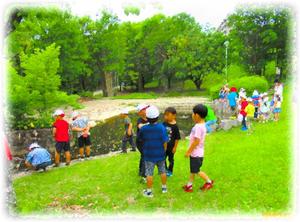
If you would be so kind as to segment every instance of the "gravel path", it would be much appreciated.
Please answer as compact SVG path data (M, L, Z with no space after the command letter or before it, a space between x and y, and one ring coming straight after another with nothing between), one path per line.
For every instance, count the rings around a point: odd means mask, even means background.
M78 111L83 115L89 117L90 120L99 121L103 121L108 118L118 115L122 109L127 108L131 111L135 110L135 107L140 103L155 105L162 111L167 107L170 106L176 107L175 108L180 111L189 111L194 104L203 103L210 103L210 99L203 97L179 97L173 98L163 97L165 98L149 99L108 99L104 99L88 101L82 102L84 108ZM67 115L71 113L71 110L66 110Z

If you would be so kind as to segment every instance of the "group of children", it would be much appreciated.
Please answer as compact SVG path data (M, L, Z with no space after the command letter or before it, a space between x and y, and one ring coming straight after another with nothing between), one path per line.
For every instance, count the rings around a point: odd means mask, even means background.
M176 122L176 109L173 107L168 107L164 112L163 117L164 121L160 124L159 119L159 111L157 107L143 104L137 105L137 113L139 117L137 121L137 129L136 146L140 153L139 174L147 184L147 189L143 190L143 195L147 197L152 197L153 177L155 165L157 167L161 178L162 188L161 187L162 193L167 193L167 177L173 176L174 160L174 156L176 152L178 143L181 138L179 128ZM200 189L204 191L213 188L213 182L204 172L200 171L202 165L204 154L204 143L206 132L205 118L207 117L208 109L205 105L199 104L194 107L192 117L195 124L191 131L190 138L190 144L185 156L190 159L190 175L188 183L183 186L184 192L193 192L193 182L196 175L197 175L204 179L205 183ZM135 144L132 143L133 139L132 124L128 115L128 110L123 110L120 116L124 119L125 131L122 141L129 141L133 149L135 148ZM126 143L122 143L123 152L126 152Z
M227 84L221 89L219 95L219 99L224 105L226 108L228 103L233 115L232 118L238 118L238 120L242 122L242 130L245 131L251 128L251 124L252 120L257 120L264 123L271 119L271 114L273 114L273 120L278 121L281 110L281 106L283 98L283 85L279 81L275 79L274 94L271 100L269 100L268 93L265 92L260 94L257 90L254 90L252 96L247 97L246 89L241 88L237 94L237 88L233 87L229 88Z

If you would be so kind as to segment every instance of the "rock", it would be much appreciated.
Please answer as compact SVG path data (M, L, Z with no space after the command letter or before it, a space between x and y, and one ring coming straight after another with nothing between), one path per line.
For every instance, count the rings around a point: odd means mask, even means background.
M223 119L220 124L219 127L220 128L226 131L232 128L233 127L235 127L239 125L239 124L238 120L234 119L236 120L227 119Z

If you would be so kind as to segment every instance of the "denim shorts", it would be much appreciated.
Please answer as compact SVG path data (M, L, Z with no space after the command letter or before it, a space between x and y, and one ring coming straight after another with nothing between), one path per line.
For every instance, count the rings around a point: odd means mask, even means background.
M153 176L155 165L157 166L159 174L163 174L166 173L165 162L165 160L160 161L154 162L149 161L145 161L145 175L148 176Z

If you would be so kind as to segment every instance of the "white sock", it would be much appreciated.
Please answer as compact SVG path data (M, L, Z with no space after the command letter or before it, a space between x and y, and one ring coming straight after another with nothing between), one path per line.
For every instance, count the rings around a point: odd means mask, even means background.
M188 182L187 185L188 186L192 186L194 184L192 182Z
M162 185L162 188L167 188L167 185Z
M150 193L148 192L152 192L152 189L147 188L147 192Z
M210 183L211 183L211 180L209 179L205 182Z

